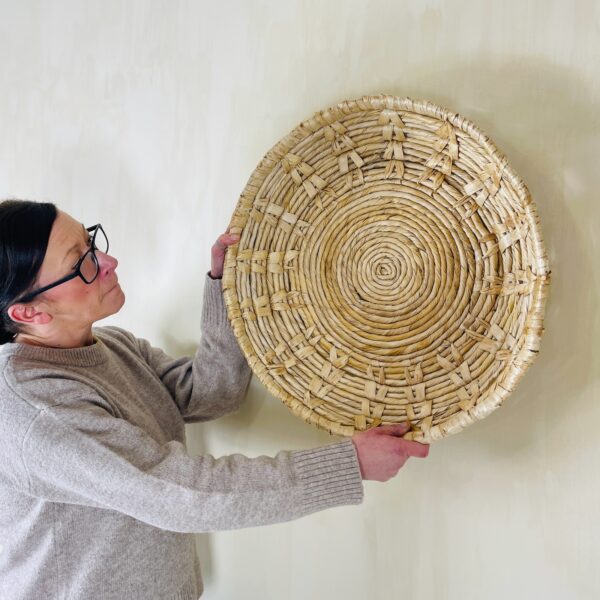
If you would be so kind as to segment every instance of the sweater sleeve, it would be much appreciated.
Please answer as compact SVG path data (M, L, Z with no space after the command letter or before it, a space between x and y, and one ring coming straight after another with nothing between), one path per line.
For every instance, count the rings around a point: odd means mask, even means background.
M201 320L201 340L194 357L172 358L159 348L152 346L146 339L136 338L140 350L144 358L168 389L174 399L185 422L189 423L207 421L233 412L238 409L245 396L253 373L240 348L228 319L222 292L221 279L213 279L207 271L205 278L204 297Z
M213 455L189 456L183 444L176 441L161 443L130 422L116 417L90 397L40 410L30 426L21 446L26 467L28 493L46 500L115 510L159 528L180 532L204 532L242 528L292 520L329 507L362 503L363 487L359 464L353 442L347 439L308 450L280 451L275 457L261 456L252 459L238 453L214 459Z

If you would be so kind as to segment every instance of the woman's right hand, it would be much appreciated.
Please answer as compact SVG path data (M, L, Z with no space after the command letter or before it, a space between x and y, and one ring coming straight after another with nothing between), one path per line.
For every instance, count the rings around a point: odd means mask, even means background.
M429 450L429 444L402 439L402 435L406 434L411 427L407 422L402 424L378 426L355 434L351 438L356 448L362 477L365 480L386 481L397 474L399 470L410 457L417 457L424 458L428 456Z

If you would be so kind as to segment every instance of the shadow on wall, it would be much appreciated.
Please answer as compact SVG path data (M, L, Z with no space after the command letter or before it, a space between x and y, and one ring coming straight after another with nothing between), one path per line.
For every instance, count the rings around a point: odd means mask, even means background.
M542 232L552 272L540 353L504 406L484 420L462 432L460 444L476 442L478 451L502 452L509 455L521 452L532 440L529 429L537 423L549 431L563 426L568 413L585 413L585 407L576 407L572 403L585 397L581 392L590 385L593 372L594 318L597 327L599 291L595 283L594 259L599 253L598 242L594 236L600 225L600 211L593 200L598 186L598 169L595 165L600 128L594 109L598 100L591 97L584 81L571 71L536 58L526 58L518 62L510 62L496 66L491 62L470 63L462 68L446 64L435 76L435 89L428 86L413 91L412 97L428 99L469 118L493 140L528 186L540 217ZM495 426L496 422L507 422L511 435ZM452 96L443 95L442 90L459 90ZM401 90L392 88L391 92L406 96ZM565 197L565 189L573 190L571 197Z
M460 66L447 61L433 74L428 64L403 71L403 80L412 82L409 92L392 82L374 89L430 100L470 119L493 140L528 186L536 205L552 274L540 353L505 404L484 420L442 441L444 453L432 449L430 461L439 455L440 471L459 475L452 483L461 482L460 460L473 455L472 472L498 460L515 463L515 476L528 477L520 483L536 497L536 486L542 486L540 513L544 525L545 559L550 567L569 576L565 581L574 597L595 597L596 568L585 554L581 528L575 525L563 495L554 493L559 482L551 476L560 461L571 461L578 452L583 452L597 436L596 420L597 413L591 388L599 372L592 359L598 352L598 278L595 272L599 253L600 208L596 200L600 171L596 165L600 130L595 108L600 100L577 73L535 57L503 63L481 56ZM452 540L438 537L431 559L433 564L447 564L447 552L451 552ZM523 463L540 465L524 476ZM450 582L437 578L441 589ZM436 86L422 79L425 72Z
M469 118L493 140L528 186L537 208L552 273L540 354L506 403L489 417L455 436L442 440L446 451L436 460L453 461L454 454L476 453L483 462L488 455L510 459L524 453L537 442L532 430L538 430L546 437L563 426L569 414L587 412L586 406L574 405L587 397L583 392L591 384L594 329L597 325L599 292L594 283L594 257L598 257L598 244L592 233L599 230L600 211L593 199L598 188L598 169L595 164L599 127L594 108L598 104L577 74L536 58L498 64L481 56L462 65L446 63L433 74L430 65L416 65L403 70L401 80L411 84L403 87L386 72L385 78L373 71L359 95L383 92L429 100ZM297 419L256 380L263 393L251 393L241 410L218 425L233 435L243 429L255 440L268 440L281 447L310 447L336 440ZM210 535L201 535L198 544L205 582L209 584L216 572L211 562ZM168 340L165 350L173 355L193 355L197 346L171 339L169 323L165 322L162 328L164 339ZM192 302L183 282L172 282L180 292L173 301L187 309ZM198 439L194 453L211 452ZM574 192L568 198L563 194L566 187ZM289 124L290 131L297 123L292 117ZM585 437L586 431L579 430L578 437ZM593 424L590 420L588 432L592 434ZM337 99L344 99L342 90ZM332 102L324 101L323 108Z

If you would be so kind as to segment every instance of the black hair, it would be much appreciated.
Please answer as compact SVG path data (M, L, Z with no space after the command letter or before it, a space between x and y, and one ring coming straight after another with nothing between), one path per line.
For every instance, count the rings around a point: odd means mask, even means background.
M56 204L14 199L0 201L0 345L13 342L16 335L24 330L22 325L12 320L6 310L20 297L32 289L37 279L47 248L51 230L58 213Z

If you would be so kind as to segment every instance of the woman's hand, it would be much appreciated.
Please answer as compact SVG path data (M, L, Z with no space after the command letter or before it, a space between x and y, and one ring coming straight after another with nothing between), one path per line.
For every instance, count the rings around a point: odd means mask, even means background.
M351 437L356 449L362 478L366 480L385 481L396 475L399 470L410 457L426 458L429 453L429 444L422 443L403 439L402 436L408 432L410 427L408 423L380 426L356 433Z
M211 250L211 268L209 276L215 279L221 278L223 274L224 258L227 247L236 243L239 241L239 235L229 234L229 227L225 233L221 234L216 241Z

